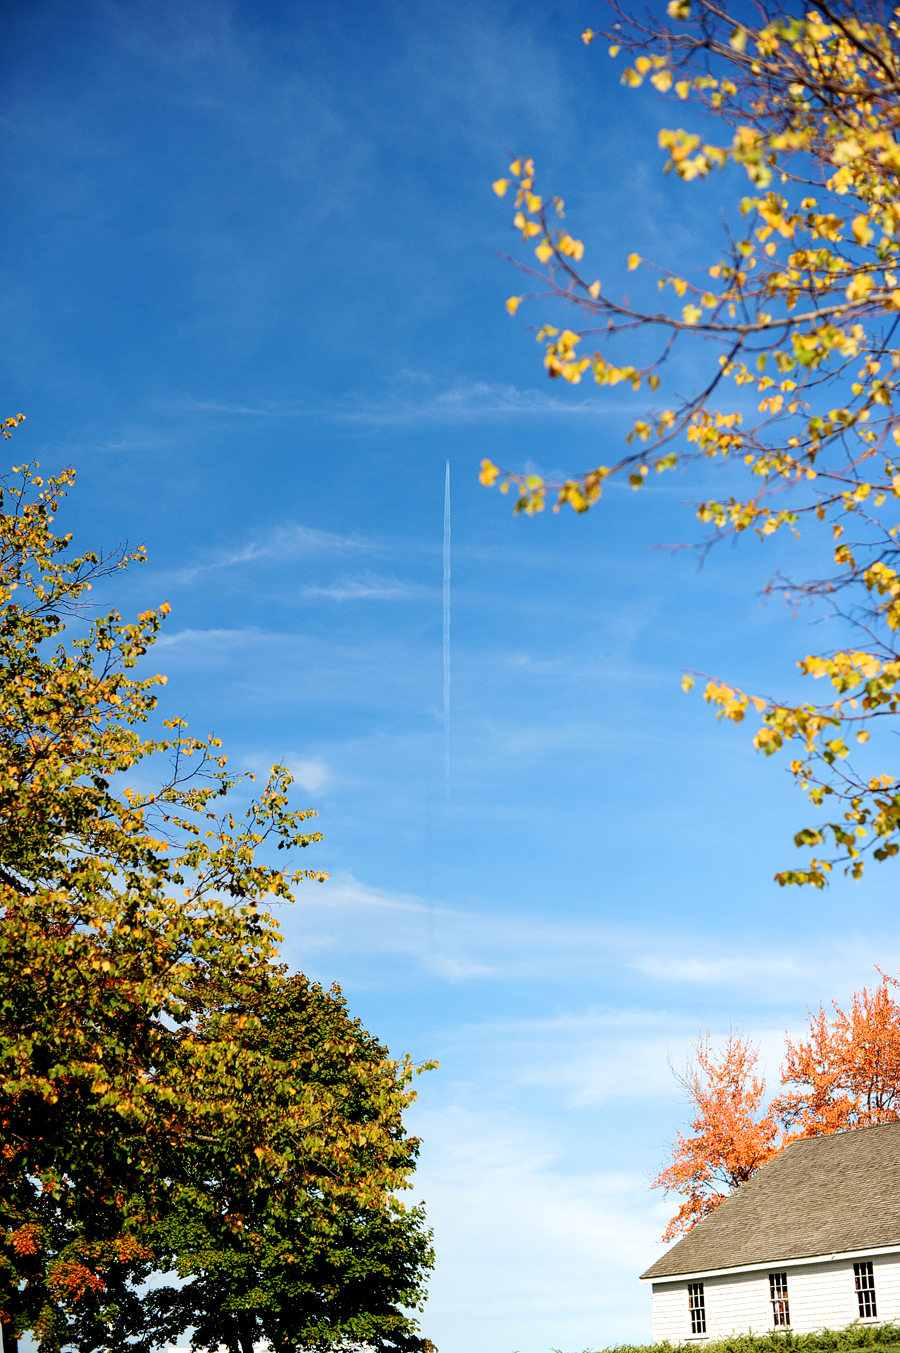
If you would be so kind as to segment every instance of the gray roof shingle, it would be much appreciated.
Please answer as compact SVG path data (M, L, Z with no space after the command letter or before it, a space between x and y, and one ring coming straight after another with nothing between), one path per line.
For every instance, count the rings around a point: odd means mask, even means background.
M642 1278L656 1279L780 1261L900 1245L900 1122L800 1140L785 1149L647 1269Z

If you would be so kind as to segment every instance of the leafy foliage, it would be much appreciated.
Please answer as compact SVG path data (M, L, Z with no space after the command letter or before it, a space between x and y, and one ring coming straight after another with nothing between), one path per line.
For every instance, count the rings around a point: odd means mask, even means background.
M900 1327L894 1324L864 1325L855 1322L845 1328L837 1330L823 1329L807 1334L799 1334L788 1331L755 1335L751 1334L733 1335L725 1339L709 1341L703 1346L715 1353L793 1353L840 1353L844 1350L894 1350L900 1342ZM697 1345L691 1343L676 1345L665 1341L652 1345L618 1345L603 1353L671 1353L683 1353Z
M164 677L135 678L130 673L157 636L167 605L126 623L115 610L88 623L82 614L91 584L143 556L68 556L70 537L53 534L53 519L73 472L45 481L26 465L0 489L0 1314L7 1351L23 1330L33 1329L46 1353L63 1345L148 1347L163 1299L139 1296L138 1285L161 1267L200 1273L209 1288L230 1268L240 1301L223 1298L225 1313L242 1305L251 1324L257 1309L277 1303L283 1276L269 1265L267 1284L247 1289L257 1235L235 1219L251 1216L276 1258L288 1244L317 1257L301 1266L305 1295L292 1309L322 1305L317 1329L369 1327L377 1347L425 1347L394 1301L414 1305L431 1254L418 1212L404 1213L391 1199L413 1169L417 1142L404 1136L399 1115L410 1100L410 1065L389 1062L385 1050L349 1020L338 992L327 995L274 965L280 935L262 905L269 896L289 900L300 881L326 879L320 871L273 865L272 850L292 852L322 839L305 827L313 812L290 807L288 771L276 766L261 793L239 815L230 803L243 777L230 775L217 738L191 739L181 719L169 720L160 739L142 736ZM383 1284L353 1282L333 1257L336 1238L360 1265L361 1217L382 1240ZM167 1330L183 1329L199 1317L190 1284L169 1303ZM149 793L137 785L148 780L159 759L168 766L162 785ZM231 1349L241 1341L223 1313L221 1340Z
M694 1059L685 1075L677 1078L695 1110L691 1138L680 1134L670 1149L671 1159L651 1185L686 1198L667 1226L664 1241L686 1232L791 1142L798 1139L900 1121L900 1004L892 992L898 982L883 973L877 988L854 993L849 1013L835 1003L830 1017L823 1007L809 1015L808 1039L796 1041L786 1038L781 1091L767 1106L764 1101L766 1083L756 1075L758 1050L738 1033L731 1033L719 1054L706 1037L694 1046Z
M631 17L613 2L609 54L632 57L621 79L631 89L649 83L728 129L721 145L680 127L659 132L667 167L687 183L738 165L752 188L738 203L739 230L702 279L691 279L630 254L627 268L654 272L661 299L652 307L609 296L585 268L586 246L562 226L563 199L538 195L533 160L519 157L493 186L499 197L515 188L515 226L538 259L517 265L538 291L570 308L571 328L543 323L537 333L548 375L575 385L590 374L599 386L659 390L674 346L703 340L696 362L703 373L698 393L649 410L634 422L623 458L561 482L509 473L485 459L481 482L519 490L516 511L542 511L549 495L583 513L597 503L610 476L623 476L638 490L650 475L705 458L736 460L749 476L746 494L701 503L696 514L717 539L754 529L762 538L804 525L829 532L835 570L822 579L773 581L772 589L825 600L856 629L859 644L808 655L798 664L802 673L831 683L832 699L795 705L748 693L730 682L708 680L704 697L723 717L740 722L753 707L762 719L753 741L767 756L791 744L790 771L817 807L833 802L833 818L797 833L797 846L832 845L832 854L776 875L780 883L823 886L836 863L860 878L867 855L883 861L900 851L900 787L892 773L856 769L850 759L851 739L864 744L874 724L897 713L900 696L900 563L895 508L900 492L900 347L897 340L900 300L900 23L871 1L830 3L783 15L765 4L734 14L710 0L669 0L669 23ZM658 353L648 362L610 357L586 344L598 334L616 350L636 333L658 338ZM523 293L506 302L512 315L529 296Z
M404 1133L401 1115L412 1097L407 1090L414 1068L388 1060L387 1050L350 1018L338 987L327 993L300 975L275 986L262 981L255 997L226 1017L232 1028L247 1019L252 1029L244 1044L268 1060L266 1072L241 1084L241 1097L257 1106L275 1106L276 1127L265 1148L291 1167L243 1174L228 1140L197 1144L190 1178L158 1233L157 1247L187 1283L150 1293L151 1341L157 1347L191 1327L196 1347L250 1350L262 1339L276 1349L332 1347L347 1342L377 1349L418 1350L432 1346L417 1335L412 1320L397 1308L420 1306L422 1277L434 1260L420 1207L406 1210L390 1191L406 1187L420 1144Z
M653 1181L652 1187L661 1187L668 1193L686 1194L686 1199L669 1223L663 1237L666 1241L690 1229L779 1152L777 1123L773 1114L761 1109L766 1084L756 1076L757 1050L738 1034L731 1033L720 1057L712 1048L708 1037L695 1044L695 1062L679 1081L697 1111L692 1125L694 1136L685 1139L680 1132L671 1149L672 1160Z
M845 1013L835 1002L831 1019L822 1008L810 1018L808 1040L795 1043L788 1038L782 1076L785 1091L773 1102L773 1110L789 1130L790 1137L819 1135L900 1120L900 1005L890 991L897 981L882 974L882 980L872 993L866 989L853 995L850 1011Z

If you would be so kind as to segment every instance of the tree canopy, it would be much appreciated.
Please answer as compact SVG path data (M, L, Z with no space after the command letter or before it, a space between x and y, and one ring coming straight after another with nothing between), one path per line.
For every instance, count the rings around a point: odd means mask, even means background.
M360 1344L379 1349L418 1350L431 1346L419 1337L405 1308L422 1307L421 1281L434 1259L421 1207L406 1209L392 1191L403 1187L414 1166L420 1143L404 1133L402 1118L413 1068L390 1060L387 1050L349 1016L339 987L327 992L301 975L263 973L238 1007L226 992L203 1013L199 1033L215 1022L221 1037L225 1026L248 1053L244 1075L234 1087L249 1120L265 1111L272 1126L264 1147L273 1157L248 1170L228 1136L199 1138L184 1159L183 1177L170 1207L147 1231L158 1270L172 1270L181 1281L153 1288L144 1299L141 1344L146 1348L160 1347L192 1329L194 1346L248 1353L262 1340L278 1350ZM85 1344L108 1343L108 1329L91 1338L90 1319L84 1322Z
M686 1198L668 1224L663 1239L668 1240L689 1230L779 1151L777 1122L772 1112L763 1108L765 1084L757 1075L758 1050L738 1033L731 1033L720 1053L716 1053L708 1036L694 1044L694 1058L684 1075L677 1078L695 1112L692 1137L686 1138L680 1133L670 1149L671 1159L651 1185Z
M290 772L277 766L254 799L229 771L218 738L194 739L181 718L167 720L158 737L145 736L164 677L131 674L160 631L166 604L126 622L115 609L90 621L85 608L90 587L143 555L70 555L71 537L54 535L53 519L74 475L70 469L46 481L26 464L0 487L0 1222L0 1319L7 1353L24 1330L33 1330L42 1349L149 1346L164 1325L168 1338L194 1325L198 1339L246 1350L261 1329L277 1348L324 1345L361 1333L374 1348L427 1348L406 1308L418 1305L432 1253L420 1210L405 1211L393 1197L413 1171L418 1144L401 1126L414 1067L397 1061L350 1018L338 991L326 993L276 964L280 935L264 904L325 873L278 863L322 838L307 825L314 812L290 806ZM153 1274L173 1269L195 1277L175 1290L149 1293L140 1286ZM220 1301L212 1325L200 1320L201 1297ZM7 437L21 419L6 420Z
M776 876L780 883L823 886L836 864L858 879L868 857L883 861L900 851L900 787L895 776L860 751L879 721L895 716L900 698L900 570L896 508L900 490L900 336L900 27L895 16L869 0L780 8L763 3L733 10L710 0L669 0L667 18L635 17L613 2L605 32L584 31L583 40L593 48L605 37L611 58L629 58L621 83L634 90L646 82L694 116L696 129L664 128L658 136L667 164L686 184L723 170L733 226L702 277L628 256L638 300L608 295L594 273L585 244L563 227L563 199L540 194L534 161L521 155L493 185L498 197L514 192L514 225L535 255L516 261L528 289L505 303L511 315L535 298L563 305L569 324L542 322L537 332L549 376L576 385L589 375L603 389L624 385L658 400L635 420L621 458L558 482L482 462L482 483L517 490L516 511L540 512L550 496L582 513L596 505L610 477L624 477L637 490L655 473L718 457L740 466L748 478L745 493L700 503L696 515L711 531L706 543L752 530L764 538L785 530L827 531L834 567L822 578L773 580L772 590L821 600L842 618L850 642L801 657L800 672L831 685L828 698L795 704L742 689L730 680L708 679L704 696L721 716L738 722L754 710L761 718L753 743L767 755L789 748L791 773L818 810L831 804L830 818L796 833L796 845L828 851ZM685 344L692 344L699 376L696 392L666 401L668 359Z

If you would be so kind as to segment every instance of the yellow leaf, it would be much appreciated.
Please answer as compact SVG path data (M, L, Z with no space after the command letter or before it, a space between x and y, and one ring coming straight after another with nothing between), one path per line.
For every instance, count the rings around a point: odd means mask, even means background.
M511 317L515 315L524 298L520 296L513 296L508 299L505 304L507 310Z
M667 7L667 13L669 17L680 20L684 20L688 18L690 13L690 5L689 0L669 0Z
M516 159L509 167L510 172L517 177L521 176L522 168L522 164L520 159Z
M588 27L582 34L582 40L586 46L588 45L594 40L595 34L593 30Z
M863 743L869 740L870 736L870 732L863 730L859 730L856 735L858 742Z
M861 245L866 245L872 240L874 233L868 221L867 217L863 215L859 215L852 221L852 232L857 242Z
M631 271L636 269L642 261L640 255L636 253L631 253L628 258L628 270Z
M509 185L509 180L501 178L493 182L492 187L498 197L502 198L505 194Z
M597 280L589 286L588 290L590 294L595 300L600 296L601 284L599 280Z
M675 88L678 97L683 101L688 98L690 90L690 82L686 81L680 81L676 83Z
M610 45L609 52L609 56L614 58L618 53L621 49L619 45Z
M681 682L682 689L686 692L690 691L695 684L695 680L691 675L687 673L683 675Z
M561 252L572 257L577 261L580 261L584 253L584 245L582 241L574 239L566 232L559 237L558 246Z
M678 296L680 297L684 295L687 289L687 284L682 278L672 278L672 284Z
M635 60L635 68L641 76L645 75L652 65L650 58L646 56L642 55Z
M665 69L657 72L651 77L651 82L658 91L662 92L666 92L671 88L673 81L672 75L669 70Z
M746 48L748 37L747 31L738 25L734 30L729 40L730 47L739 52L743 52Z
M866 300L874 285L874 280L870 274L857 274L851 281L846 290L847 299L853 302Z
M488 459L481 460L481 468L479 478L480 483L484 486L488 487L492 487L500 473L500 469Z
M552 256L554 251L551 245L546 240L535 248L535 254L542 263L546 263Z
M697 323L702 317L702 310L693 304L689 304L683 307L683 319L686 324L693 325Z

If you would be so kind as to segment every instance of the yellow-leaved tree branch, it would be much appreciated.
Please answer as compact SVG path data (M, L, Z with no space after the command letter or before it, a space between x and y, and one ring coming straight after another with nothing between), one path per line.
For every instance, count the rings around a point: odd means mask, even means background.
M900 701L900 410L900 23L869 0L784 14L756 5L756 26L708 0L670 0L667 20L636 19L612 3L613 20L605 33L584 32L585 45L604 36L611 56L631 59L621 83L634 88L645 82L717 120L726 134L714 145L683 129L660 131L659 146L669 154L666 167L688 183L734 163L745 168L751 191L738 202L745 237L731 240L698 282L630 254L628 270L654 268L660 310L613 298L585 266L585 246L563 226L563 199L538 194L533 160L518 158L492 187L499 197L514 196L514 224L535 254L512 260L535 289L505 302L512 315L525 300L550 297L570 307L571 327L542 324L537 334L549 376L577 384L590 375L601 387L624 383L657 397L674 346L702 339L700 393L656 406L634 422L621 460L557 482L482 462L481 483L517 490L516 512L540 512L549 498L585 513L600 499L606 479L619 475L639 490L649 474L717 455L743 466L749 479L745 495L700 503L697 515L710 529L710 541L752 529L764 537L806 525L827 530L833 539L834 572L806 582L773 581L771 589L826 599L854 626L859 647L808 655L798 664L802 673L831 684L828 700L791 705L748 693L726 682L708 681L704 695L720 716L740 722L752 705L762 720L753 742L768 755L788 746L791 772L816 806L831 808L830 819L797 833L796 845L825 848L806 867L777 874L778 882L823 886L835 865L860 878L867 855L881 861L900 851L900 784L893 774L856 772L849 748L868 739L873 720L897 714ZM594 347L601 339L625 343L638 332L659 340L648 361L618 363ZM749 395L759 415L744 417Z

